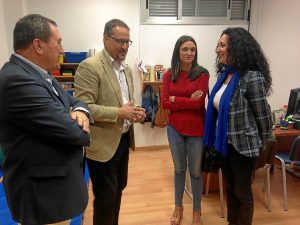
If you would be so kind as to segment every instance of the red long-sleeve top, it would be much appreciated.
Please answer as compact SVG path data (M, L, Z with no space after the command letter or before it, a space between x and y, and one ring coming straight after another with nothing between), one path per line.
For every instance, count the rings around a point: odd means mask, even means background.
M174 84L171 80L171 71L169 70L163 75L163 85L161 99L163 108L170 110L169 120L169 124L173 126L180 134L190 136L203 136L204 128L205 104L205 99L208 89L209 73L202 73L198 78L194 80L190 80L188 76L188 72L180 71L179 78ZM203 94L199 99L195 99L191 98L192 93L198 90L202 90ZM175 102L169 102L169 96L175 96Z

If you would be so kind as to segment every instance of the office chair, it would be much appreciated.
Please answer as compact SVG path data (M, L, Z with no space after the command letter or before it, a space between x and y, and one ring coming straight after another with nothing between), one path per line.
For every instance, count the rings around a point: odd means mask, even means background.
M266 149L260 151L260 154L256 162L255 169L256 170L261 168L265 168L266 172L265 178L264 181L263 192L267 192L268 207L268 211L271 212L272 211L271 202L271 197L270 178L270 169L272 164L273 164L275 157L276 154L278 150L278 146L277 142L275 138L271 138L273 139L268 139ZM254 179L255 174L255 170L253 176Z
M288 210L287 193L287 189L286 172L287 170L293 174L294 170L294 167L300 167L300 135L295 138L291 147L290 152L281 152L277 154L276 153L275 159L280 161L282 172L283 189L284 203L284 210L286 211Z
M219 187L220 203L220 217L223 218L225 217L224 212L224 198L223 181L223 177L221 167L218 172L218 179ZM208 197L210 181L211 173L207 173L206 187L205 192L205 196Z

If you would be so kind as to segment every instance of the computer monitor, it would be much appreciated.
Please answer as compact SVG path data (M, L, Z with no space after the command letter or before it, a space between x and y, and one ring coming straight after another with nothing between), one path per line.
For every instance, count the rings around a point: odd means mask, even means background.
M300 88L295 88L297 89L291 89L288 104L288 108L287 110L286 117L290 115L299 114L300 112Z

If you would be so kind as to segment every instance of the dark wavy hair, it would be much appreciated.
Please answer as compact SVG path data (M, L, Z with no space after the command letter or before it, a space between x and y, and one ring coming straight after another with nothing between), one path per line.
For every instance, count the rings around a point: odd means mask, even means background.
M191 69L189 73L189 76L190 80L195 80L196 78L200 76L200 66L197 61L197 45L195 41L191 36L183 35L177 40L175 44L171 61L171 79L174 83L178 80L181 67L181 62L179 53L180 47L182 44L188 41L191 41L195 44L196 52L194 59L192 63Z
M263 75L265 79L265 85L267 96L271 94L272 90L272 78L270 72L269 64L259 44L255 39L248 31L243 28L238 27L236 28L227 28L222 32L221 36L225 34L228 36L228 44L227 48L228 56L228 62L236 68L239 72L242 77L247 71L260 71ZM218 74L222 69L224 64L219 63L217 56L216 62L216 66Z

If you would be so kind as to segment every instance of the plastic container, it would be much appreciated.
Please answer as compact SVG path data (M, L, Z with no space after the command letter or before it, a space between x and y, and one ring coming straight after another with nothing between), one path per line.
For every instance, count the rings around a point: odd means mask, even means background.
M86 59L87 55L87 52L65 52L64 55L65 53L64 62L67 63L79 63L85 59Z
M62 54L60 54L59 58L59 62L60 64L64 63L64 55Z

